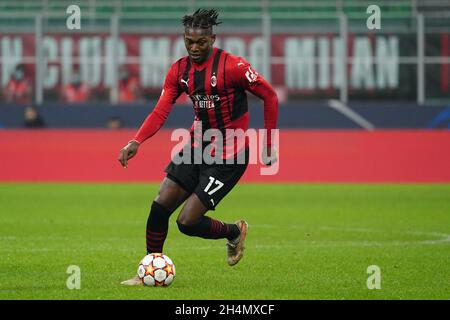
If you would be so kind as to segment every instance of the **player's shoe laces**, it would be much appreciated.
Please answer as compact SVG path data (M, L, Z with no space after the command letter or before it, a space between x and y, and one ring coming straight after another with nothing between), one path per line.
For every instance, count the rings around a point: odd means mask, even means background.
M121 282L122 285L126 285L130 286L137 285L141 285L142 283L142 279L138 277L140 276L136 276L128 280L126 280Z
M248 226L247 222L243 220L239 220L235 223L240 231L240 235L235 239L227 242L227 247L228 265L233 266L239 262L243 255L244 251L244 245L245 239L247 234Z

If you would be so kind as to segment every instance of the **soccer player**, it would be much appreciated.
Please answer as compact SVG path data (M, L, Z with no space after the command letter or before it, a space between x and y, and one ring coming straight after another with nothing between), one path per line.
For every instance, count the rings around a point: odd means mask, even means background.
M188 55L172 64L166 77L161 95L154 109L144 122L134 137L120 152L118 159L123 167L127 168L129 160L137 154L139 146L158 131L165 122L177 98L184 92L190 97L193 103L195 118L194 124L191 128L191 141L188 148L206 148L206 143L196 144L194 136L196 123L201 123L202 132L209 129L217 129L226 136L226 129L248 129L249 121L248 105L246 91L250 92L264 101L264 124L268 132L265 146L263 150L263 161L267 166L277 161L276 151L271 142L271 130L276 129L278 106L277 95L269 83L251 67L247 61L213 46L216 36L213 32L213 26L218 25L218 13L214 10L199 9L192 15L185 16L182 20L185 29L184 40ZM169 218L174 211L184 203L176 221L180 231L189 236L195 236L207 239L227 239L227 260L230 267L239 262L243 254L248 225L246 221L240 220L232 224L222 222L205 215L208 210L214 210L217 205L233 188L246 170L249 159L248 140L239 147L232 146L233 152L226 154L237 159L241 156L245 161L234 161L233 165L225 162L209 164L202 162L175 163L173 158L165 170L167 174L162 183L158 194L152 203L146 229L146 237L147 253L163 252L163 246L167 235ZM128 285L134 285L142 283L138 276L121 283Z

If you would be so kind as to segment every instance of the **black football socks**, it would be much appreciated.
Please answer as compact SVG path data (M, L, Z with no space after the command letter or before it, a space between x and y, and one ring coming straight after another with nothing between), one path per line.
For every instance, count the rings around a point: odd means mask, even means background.
M158 203L153 201L150 212L147 222L146 233L146 237L147 253L162 253L165 240L167 236L169 220L171 212Z
M192 225L186 225L182 224L177 221L178 226L180 231L185 234L191 236L195 236L207 239L220 239L225 238L229 240L234 240L239 236L240 232L239 228L234 224L227 224L203 215L199 223Z

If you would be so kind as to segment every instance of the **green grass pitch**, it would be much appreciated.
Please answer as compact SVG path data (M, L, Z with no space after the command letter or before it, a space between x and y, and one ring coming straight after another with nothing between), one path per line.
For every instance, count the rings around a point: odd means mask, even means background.
M450 299L450 185L397 185L239 184L210 215L231 223L242 217L249 221L249 231L244 258L236 267L226 265L225 240L208 240L188 237L180 233L175 224L176 212L171 218L165 252L175 262L177 274L173 284L168 288L124 287L119 282L134 275L139 261L145 254L145 226L149 207L158 189L158 184L0 184L0 299L278 299ZM69 290L66 286L68 265L78 265L81 271L81 290ZM369 265L378 265L381 271L381 289L368 290Z

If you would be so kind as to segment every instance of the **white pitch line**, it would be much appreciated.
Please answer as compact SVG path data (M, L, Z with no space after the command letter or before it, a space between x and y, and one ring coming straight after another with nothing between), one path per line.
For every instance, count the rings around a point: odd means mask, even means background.
M272 250L295 249L293 250L303 249L309 247L321 248L350 247L400 247L407 246L430 245L446 245L450 244L450 236L442 239L430 240L404 241L387 241L383 242L377 241L346 241L324 240L317 241L315 240L302 240L294 245L289 244L271 245L252 245L248 246L251 251L268 250ZM99 248L64 248L63 252L104 252L110 249L116 252L131 253L134 251L128 248L119 248L113 245L110 245ZM4 254L13 253L61 252L62 248L24 248L14 249L8 248L6 249L1 249L0 252ZM193 246L176 246L177 249L197 251L202 250L220 250L224 247L220 245L204 245L200 246L197 245Z
M427 236L441 238L439 239L432 239L409 241L391 241L401 243L424 244L445 244L450 243L450 234L437 232L415 231L386 230L366 228L346 228L324 227L326 226L318 228L321 230L339 231L346 232L350 232L373 233L392 233L408 235L423 236Z
M300 240L295 244L285 244L273 245L257 244L251 245L251 250L264 250L295 249L309 247L370 247L393 246L437 245L450 245L450 234L439 232L396 230L375 229L371 228L340 227L320 226L322 227L312 228L321 231L355 232L358 233L375 233L424 236L432 237L435 239L413 240L407 241L395 240L381 241L363 240L359 241L349 240L308 240L304 239ZM133 252L132 247L134 243L130 241L130 248L126 247L119 247L115 246L115 241L120 237L99 237L98 240L109 241L89 247L84 246L80 247L75 246L71 248L54 248L42 247L4 248L0 249L1 253L36 252L48 252L61 251L70 252L74 251L78 252L83 251L91 252L104 251L110 249L119 252ZM7 241L22 241L27 238L32 238L35 240L73 240L80 237L60 236L50 236L0 236L0 239ZM311 229L305 226L296 224L285 226L279 226L264 224L251 225L256 229L262 228L291 229ZM218 244L216 245L175 246L177 249L190 250L202 250L219 249L223 246Z

